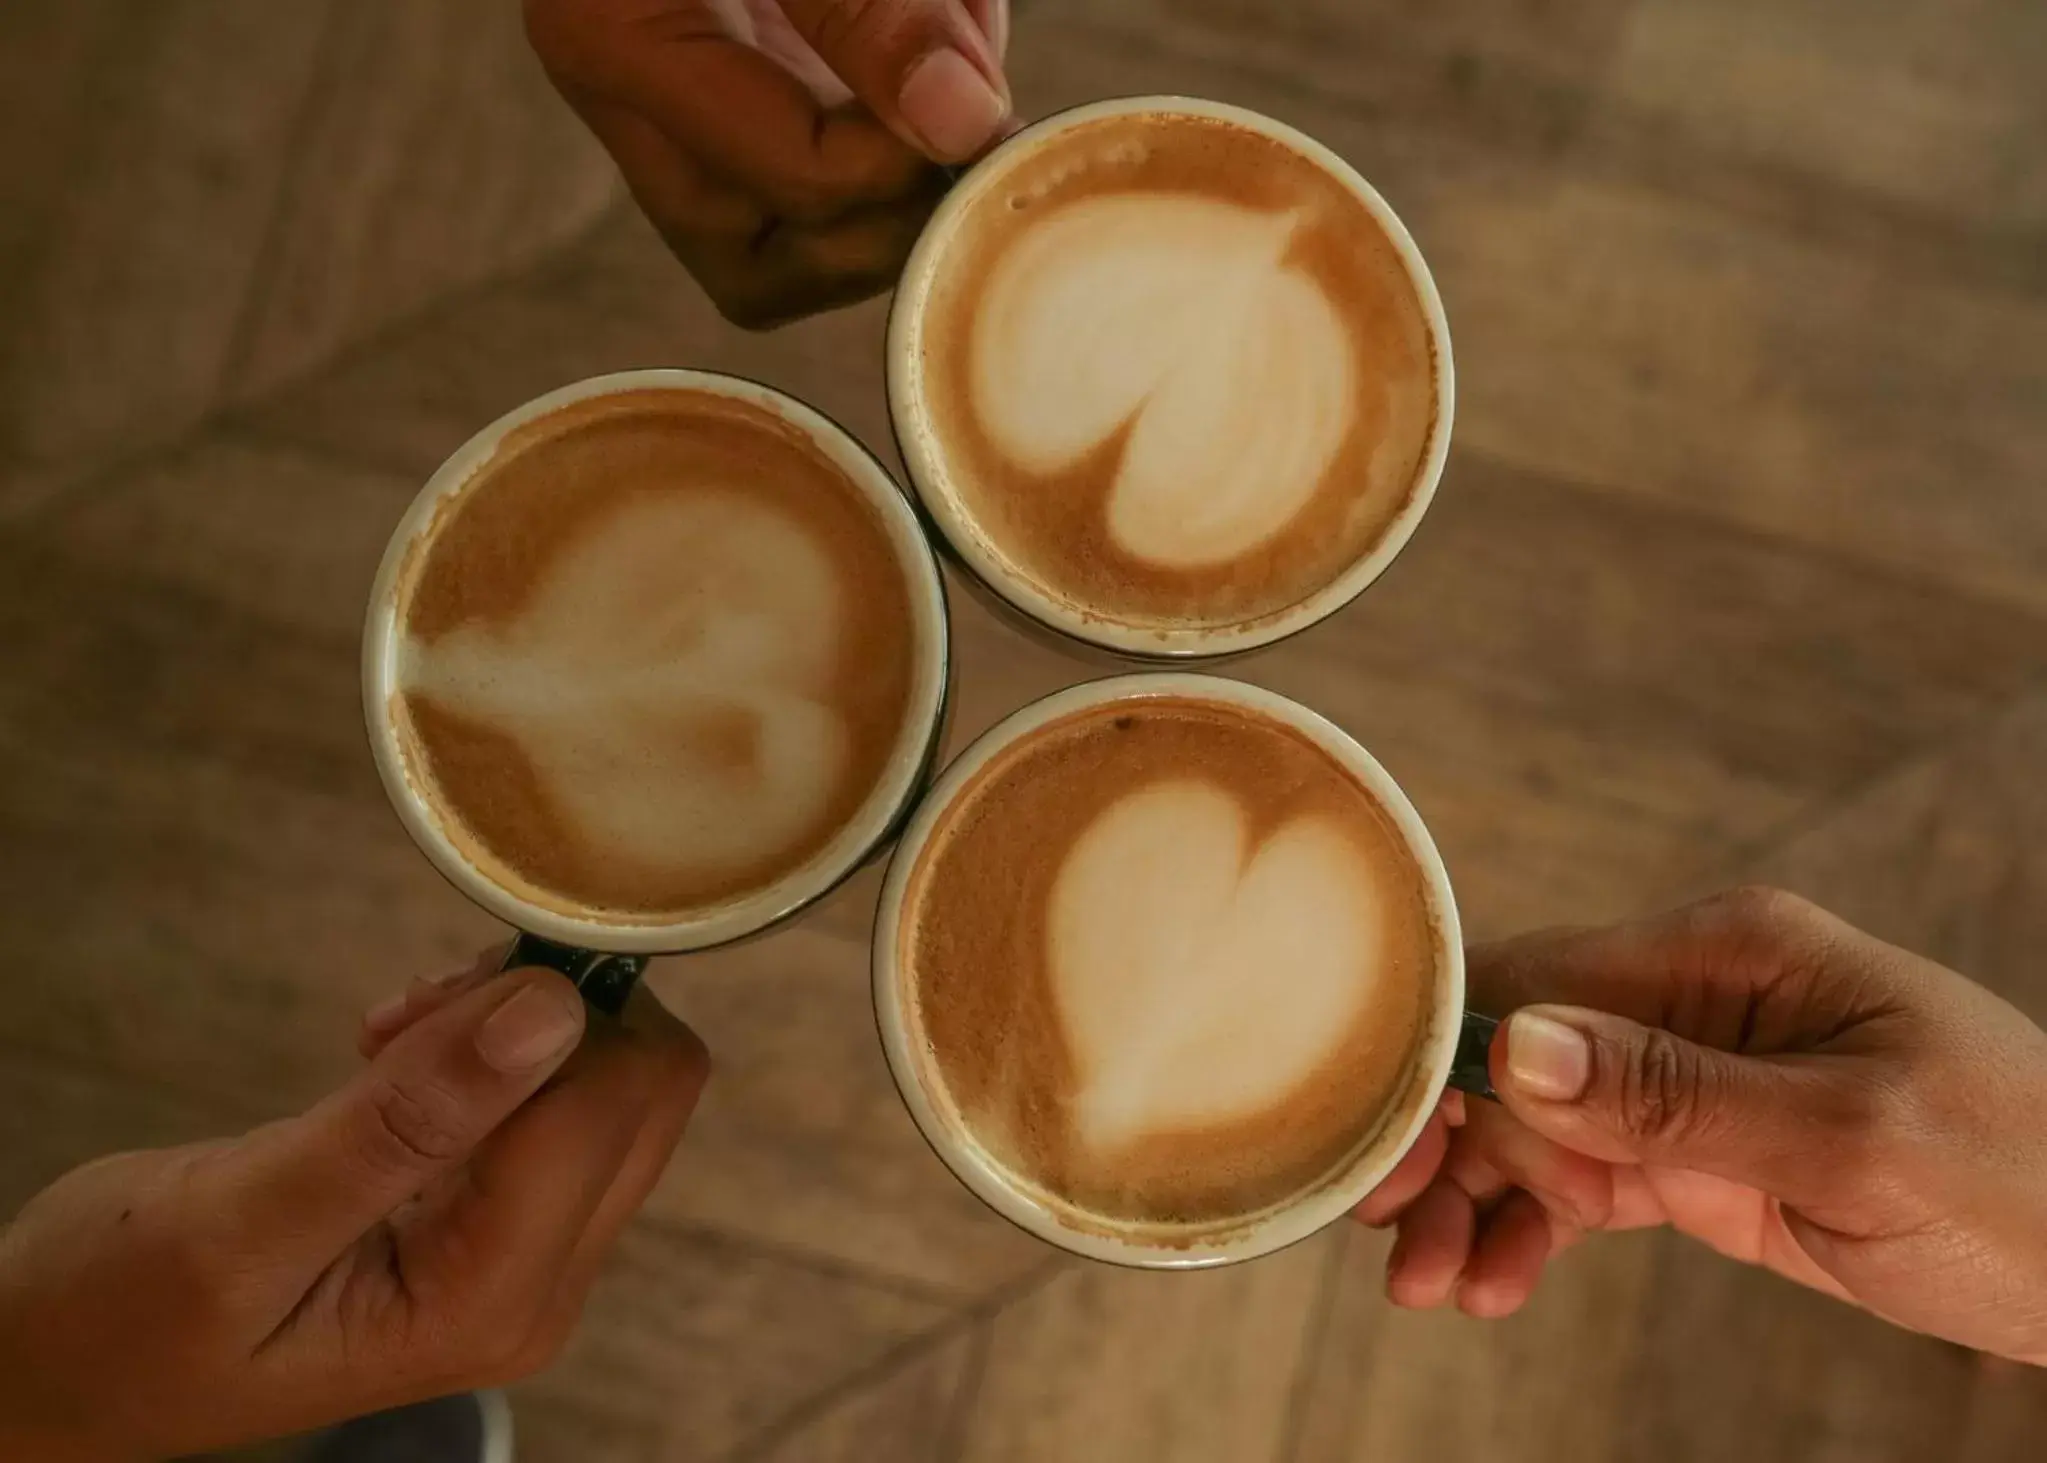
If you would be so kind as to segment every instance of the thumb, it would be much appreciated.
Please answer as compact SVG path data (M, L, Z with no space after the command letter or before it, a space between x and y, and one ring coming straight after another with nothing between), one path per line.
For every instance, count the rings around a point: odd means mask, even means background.
M995 45L959 0L783 0L784 13L802 37L881 122L935 161L953 163L973 158L999 135L1011 106Z
M484 984L403 1032L349 1083L300 1116L263 1128L243 1142L230 1160L228 1209L238 1226L251 1231L246 1249L284 1263L323 1268L367 1231L437 1179L457 1168L565 1062L583 1033L583 1002L568 980L549 970L523 970Z
M1839 1084L1813 1063L1727 1053L1609 1013L1564 1006L1533 1006L1514 1012L1492 1050L1492 1073L1503 1103L1527 1125L1569 1149L1606 1161L1690 1169L1762 1190L1791 1204L1826 1202L1817 1185L1835 1168L1843 1137L1855 1124Z

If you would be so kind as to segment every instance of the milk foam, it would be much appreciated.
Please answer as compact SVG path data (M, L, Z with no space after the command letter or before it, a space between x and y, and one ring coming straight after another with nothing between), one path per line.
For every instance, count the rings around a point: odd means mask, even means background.
M1073 845L1055 879L1047 931L1049 969L1057 1010L1078 1071L1070 1110L1076 1139L1103 1155L1153 1134L1226 1125L1279 1105L1342 1046L1384 975L1376 965L1386 937L1375 872L1353 838L1327 816L1299 815L1253 843L1244 808L1229 792L1203 780L1174 780L1130 793L1104 810Z
M1282 533L1313 498L1355 422L1359 384L1350 330L1321 284L1287 260L1300 217L1206 196L1110 193L1055 206L1018 233L996 262L974 321L969 383L973 407L993 444L1018 468L1046 475L1066 470L1127 432L1107 504L1108 533L1123 550L1149 564L1178 569L1217 565L1255 550Z
M633 858L649 869L712 875L753 866L796 844L824 818L851 755L849 729L828 695L845 593L832 558L802 522L760 497L710 488L625 498L555 554L520 611L502 624L463 624L429 641L407 639L401 660L401 686L451 714L500 734L519 746L562 824L590 845Z

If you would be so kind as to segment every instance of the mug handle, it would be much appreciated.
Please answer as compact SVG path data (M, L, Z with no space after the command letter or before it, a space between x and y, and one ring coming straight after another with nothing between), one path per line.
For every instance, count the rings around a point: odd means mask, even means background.
M632 990L647 966L646 956L607 954L565 945L523 931L516 934L499 971L536 967L551 969L569 978L592 1009L615 1018L621 1015Z
M1500 1023L1498 1019L1468 1010L1463 1015L1447 1086L1487 1100L1498 1100L1489 1075L1489 1050Z

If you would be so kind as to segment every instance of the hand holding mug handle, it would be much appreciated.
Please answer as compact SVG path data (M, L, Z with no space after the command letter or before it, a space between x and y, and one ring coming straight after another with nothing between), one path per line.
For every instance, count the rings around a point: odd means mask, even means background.
M515 936L499 968L501 972L524 968L546 968L566 976L591 1008L616 1019L623 1013L629 996L646 968L647 958L639 955L608 954L566 945L522 931Z
M1491 1101L1499 1100L1489 1070L1490 1050L1500 1023L1499 1019L1467 1010L1463 1016L1447 1082L1450 1088Z

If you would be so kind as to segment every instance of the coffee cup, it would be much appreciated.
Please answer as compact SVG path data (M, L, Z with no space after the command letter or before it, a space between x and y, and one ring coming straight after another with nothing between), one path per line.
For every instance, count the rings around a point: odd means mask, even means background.
M370 743L385 790L411 838L456 889L521 932L511 959L563 969L597 1005L617 1010L650 954L703 950L760 933L816 903L888 844L934 769L948 691L947 621L942 579L913 507L883 467L848 433L810 407L757 382L697 371L644 369L572 384L512 411L463 444L430 479L397 526L374 582L363 642L363 696Z
M1315 712L1262 688L1191 673L1140 673L1074 686L1017 711L972 744L941 775L904 830L884 881L871 961L878 1026L893 1078L926 1142L965 1185L1000 1214L1045 1241L1088 1258L1147 1268L1202 1268L1254 1258L1300 1240L1341 1216L1388 1176L1421 1132L1448 1084L1487 1095L1486 1054L1495 1023L1465 1011L1463 951L1451 883L1426 827L1395 781L1358 742Z
M1455 401L1448 322L1427 264L1397 214L1370 184L1326 146L1279 122L1236 106L1181 97L1143 96L1086 104L1028 125L967 171L942 200L911 254L891 305L886 362L890 414L910 485L954 565L996 610L1066 647L1135 663L1190 663L1243 654L1310 628L1352 601L1392 563L1427 511L1446 460Z

